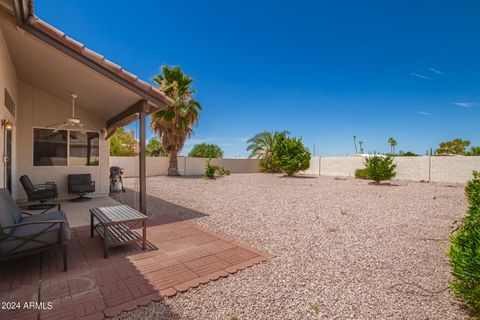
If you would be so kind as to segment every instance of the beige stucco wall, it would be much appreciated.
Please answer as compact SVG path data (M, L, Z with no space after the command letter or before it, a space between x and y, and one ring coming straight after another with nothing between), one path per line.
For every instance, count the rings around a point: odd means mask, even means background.
M212 164L223 166L231 171L231 173L251 173L260 171L259 160L255 159L212 159ZM181 175L203 175L205 169L206 159L202 158L178 157L178 168ZM138 176L138 157L110 157L110 166L118 166L124 169L124 177L131 177ZM169 158L165 157L147 157L147 176L165 175L167 173L169 162Z
M320 174L330 176L355 176L355 170L364 167L364 157L320 157Z
M442 182L453 182L464 183L471 179L473 170L480 171L480 157L436 157L421 156L417 157L395 157L394 160L397 166L395 179L404 180ZM354 176L355 170L364 167L365 157L312 157L309 170L305 171L306 174L319 174L318 169L320 166L320 175L331 176Z
M42 183L46 181L56 181L60 197L67 197L67 175L77 173L90 173L96 182L96 194L107 194L109 187L108 177L109 175L109 143L100 135L99 147L100 151L100 162L99 166L59 166L37 167L33 167L33 127L45 127L55 123L65 121L66 118L71 117L71 106L40 90L24 82L18 81L18 93L19 101L17 105L17 136L18 142L16 156L17 170L16 181L23 174L29 175L33 183ZM78 109L75 114L86 124L95 128L105 128L105 122L97 118ZM21 186L17 183L14 194L17 199L23 199L27 197Z
M396 169L396 175L395 179L404 180L429 181L429 156L420 156L418 157L395 157L394 160L397 166Z
M461 183L467 181L472 178L472 170L480 171L480 157L458 157L452 156L450 157L431 157L431 180L439 182L459 182Z
M15 104L18 105L17 80L16 73L9 54L2 31L0 29L0 121L6 119L14 124L13 133L13 152L15 152L15 116L8 111L4 104L4 93L6 88L8 90ZM5 177L3 157L4 151L4 137L3 130L0 129L0 169L0 187L5 187ZM13 175L15 175L15 162L12 166Z

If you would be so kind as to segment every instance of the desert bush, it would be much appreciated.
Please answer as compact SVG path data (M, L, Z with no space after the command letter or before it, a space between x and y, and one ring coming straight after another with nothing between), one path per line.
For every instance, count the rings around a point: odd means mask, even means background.
M230 175L230 170L227 169L222 166L215 165L211 164L211 160L210 158L206 161L205 168L204 177L208 179L215 179L215 174L219 175L220 176L225 176Z
M367 169L365 168L361 169L356 169L355 172L355 177L361 179L371 179L371 177L370 177Z
M278 142L274 145L273 154L273 162L276 167L289 176L292 176L301 171L309 169L311 156L309 151L303 144L301 140L293 137L289 137L285 134L281 134L278 138Z
M389 180L397 175L395 171L396 166L393 162L393 158L389 156L378 156L377 155L366 158L365 163L366 170L369 177L377 183L385 180Z
M469 181L465 189L467 199L469 207L455 234L450 238L451 244L448 250L452 272L454 278L450 283L450 287L451 291L456 298L464 302L466 306L470 309L474 317L480 318L480 172L473 172L473 179Z

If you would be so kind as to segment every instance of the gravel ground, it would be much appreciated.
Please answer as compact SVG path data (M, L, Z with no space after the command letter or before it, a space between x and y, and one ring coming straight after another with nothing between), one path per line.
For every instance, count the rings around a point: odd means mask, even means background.
M152 213L168 213L190 220L274 255L270 260L224 279L207 284L159 303L154 303L120 315L117 319L229 319L236 315L240 320L281 319L463 319L468 316L461 305L452 298L447 288L450 277L446 252L453 221L464 215L466 204L462 185L431 184L415 182L396 182L390 186L376 186L362 180L327 177L307 177L289 178L267 174L236 174L213 181L191 177L172 178L164 177L152 177L148 179L149 209ZM139 188L136 179L125 179L125 186L134 189ZM122 196L126 202L133 203L131 191Z

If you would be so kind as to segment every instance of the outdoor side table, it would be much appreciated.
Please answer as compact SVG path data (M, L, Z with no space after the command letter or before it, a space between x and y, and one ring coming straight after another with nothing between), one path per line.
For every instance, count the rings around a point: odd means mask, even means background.
M130 243L142 242L142 249L146 251L146 224L147 216L126 205L119 205L115 206L102 207L90 209L91 219L91 237L94 237L94 229L103 238L104 248L104 257L108 258L108 248L122 245ZM137 222L141 222L143 227L141 236L136 232L130 229L127 223L135 223Z

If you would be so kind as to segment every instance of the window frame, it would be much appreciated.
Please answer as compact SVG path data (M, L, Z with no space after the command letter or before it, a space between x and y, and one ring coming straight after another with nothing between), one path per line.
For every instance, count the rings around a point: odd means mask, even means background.
M37 166L34 164L35 152L34 154L35 138L35 129L39 129L54 130L54 129L46 127L38 126L33 126L32 129L32 167L40 167L63 168L69 167L76 168L81 168L100 167L100 160L101 149L100 138L100 134L98 131L90 130L85 130L85 132L97 133L99 137L99 142L98 147L99 151L98 160L99 158L99 163L97 166L79 165L71 165L70 162L70 132L79 132L81 131L77 130L62 129L58 131L67 131L67 165L63 166L54 165L50 166Z

